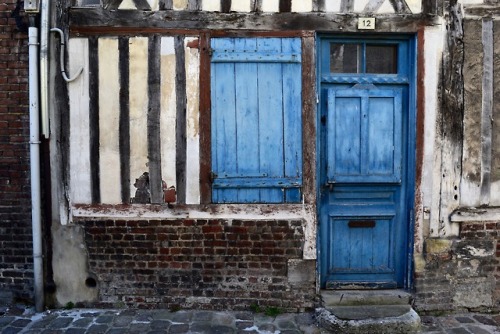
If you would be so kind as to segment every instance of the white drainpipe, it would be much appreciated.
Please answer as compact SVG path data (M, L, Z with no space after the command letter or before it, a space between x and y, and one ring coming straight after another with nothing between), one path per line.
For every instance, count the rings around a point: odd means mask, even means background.
M40 86L41 118L41 126L42 134L45 138L49 138L50 134L49 121L49 109L48 86L49 64L48 66L49 58L49 53L50 13L50 4L51 0L41 0L40 5L41 9L40 20Z
M35 27L29 27L29 106L30 128L30 160L31 182L32 225L33 255L34 285L35 305L37 313L43 311L44 306L43 271L43 257L42 244L41 221L41 197L40 162L39 99L38 47L38 29Z

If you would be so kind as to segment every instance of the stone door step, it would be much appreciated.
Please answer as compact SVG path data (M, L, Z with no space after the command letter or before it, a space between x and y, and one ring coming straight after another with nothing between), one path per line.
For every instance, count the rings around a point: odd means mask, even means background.
M396 333L400 334L405 333L418 333L420 326L420 319L417 313L410 307L408 312L398 316L366 318L354 320L342 319L336 316L333 310L322 308L316 310L316 318L319 326L323 333L363 334L369 333L372 334L385 334Z
M411 295L402 290L321 290L322 308L316 309L316 315L319 327L326 333L343 333L347 334L368 333L417 333L420 327L420 318L416 312L411 308Z
M323 306L327 308L333 306L344 306L367 305L409 305L411 301L411 294L403 290L322 290L321 295Z

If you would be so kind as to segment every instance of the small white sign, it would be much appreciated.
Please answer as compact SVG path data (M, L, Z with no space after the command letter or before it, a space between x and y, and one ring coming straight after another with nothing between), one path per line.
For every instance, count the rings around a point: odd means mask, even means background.
M375 18L358 18L358 29L363 30L371 30L375 29Z

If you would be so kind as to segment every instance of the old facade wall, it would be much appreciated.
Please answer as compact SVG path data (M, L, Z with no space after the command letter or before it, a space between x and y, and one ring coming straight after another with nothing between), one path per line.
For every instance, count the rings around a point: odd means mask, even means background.
M28 76L28 55L27 28L22 13L22 7L16 10L16 1L4 1L0 6L0 158L0 307L5 302L9 302L12 298L31 299L33 295L32 287L33 281L31 219L30 192L29 157ZM21 25L16 25L17 20Z

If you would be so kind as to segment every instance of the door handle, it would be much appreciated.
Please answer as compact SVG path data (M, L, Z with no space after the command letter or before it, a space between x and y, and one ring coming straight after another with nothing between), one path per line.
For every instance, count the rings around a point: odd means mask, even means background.
M325 183L325 187L329 187L328 188L331 193L333 191L334 183L335 182L328 181Z

